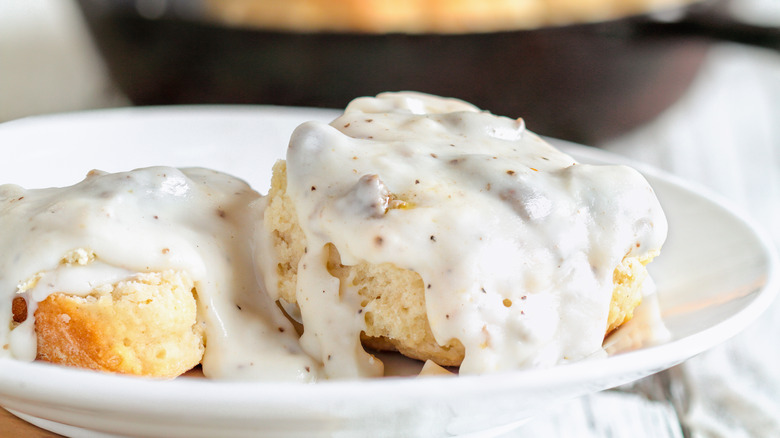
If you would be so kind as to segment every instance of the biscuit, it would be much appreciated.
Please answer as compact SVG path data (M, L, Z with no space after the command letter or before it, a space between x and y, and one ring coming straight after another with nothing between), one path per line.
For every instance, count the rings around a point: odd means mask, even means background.
M37 344L37 359L63 365L108 372L159 377L175 377L198 365L203 357L205 341L202 328L197 322L196 292L192 281L186 273L173 271L139 274L131 279L98 288L85 295L54 293L39 303L34 313ZM26 320L26 304L15 299L14 319L17 323Z
M341 264L338 249L329 244L327 270L342 283L348 282L360 292L366 327L362 337L364 346L378 350L395 350L408 357L423 361L430 360L442 366L459 366L464 357L464 347L456 338L442 346L435 340L428 321L425 304L425 290L422 278L418 273L387 263L374 265L364 262L349 266ZM270 231L277 256L276 277L280 298L290 303L296 303L296 282L298 263L306 250L306 239L299 225L293 204L286 193L286 162L280 161L275 164L265 215L265 226ZM609 310L608 323L604 330L605 335L614 330L632 318L634 309L642 302L642 282L648 274L644 266L652 260L654 254L646 257L627 257L615 269L613 275L614 288Z

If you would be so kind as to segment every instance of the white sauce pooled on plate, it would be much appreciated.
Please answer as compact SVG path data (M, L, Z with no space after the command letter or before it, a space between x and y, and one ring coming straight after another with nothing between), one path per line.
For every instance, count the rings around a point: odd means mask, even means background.
M264 291L255 276L251 239L255 219L250 204L260 196L241 180L212 170L156 167L115 174L92 171L84 181L66 188L29 190L13 185L0 185L0 301L0 355L32 361L36 355L36 338L34 332L34 313L37 303L53 292L85 294L103 284L111 284L139 273L169 270L186 271L194 281L198 296L198 322L204 326L207 346L203 362L203 374L214 378L312 381L318 377L319 366L301 351L295 330ZM11 303L20 290L28 303L28 319L11 331ZM60 264L64 255L88 251L95 254L96 260L90 263ZM25 283L37 276L42 279L32 288L25 287Z
M596 166L579 164L524 128L523 121L495 116L461 101L411 93L386 93L373 98L357 98L331 125L309 121L294 132L287 155L287 192L295 206L309 249L299 264L297 297L305 330L301 343L307 352L325 363L325 374L330 377L381 375L381 366L360 347L359 334L365 323L358 311L360 301L351 293L340 297L338 281L325 270L325 246L330 242L338 249L343 264L390 262L423 276L428 318L435 338L441 345L455 337L463 343L466 353L461 373L478 373L554 364L600 354L613 286L613 271L623 258L638 256L660 249L666 235L666 220L652 189L639 173L625 166ZM409 208L386 208L393 198L407 203ZM329 356L341 358L335 364L324 359Z

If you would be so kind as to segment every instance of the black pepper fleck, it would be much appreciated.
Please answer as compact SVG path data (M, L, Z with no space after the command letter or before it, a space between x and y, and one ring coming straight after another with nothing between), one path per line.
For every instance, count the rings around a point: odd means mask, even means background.
M431 241L436 242L436 238L435 235L431 235L430 238Z

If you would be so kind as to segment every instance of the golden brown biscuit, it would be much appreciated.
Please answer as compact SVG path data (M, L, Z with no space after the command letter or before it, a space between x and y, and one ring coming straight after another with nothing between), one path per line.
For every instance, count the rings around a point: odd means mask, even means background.
M431 360L442 366L458 366L464 358L464 347L456 338L444 345L439 345L435 340L429 325L425 308L425 291L422 279L418 273L387 263L376 265L363 262L351 266L341 265L338 251L333 245L329 245L328 271L340 280L343 288L348 281L358 290L361 297L366 326L362 339L365 346L379 350L396 350L406 356L424 361ZM290 303L296 303L296 281L298 262L306 249L305 237L297 221L294 206L286 194L286 162L280 161L275 164L264 224L273 236L273 244L279 260L277 267L278 288L281 298ZM632 318L634 309L642 302L642 282L647 275L645 266L652 258L625 258L615 269L613 275L614 287L607 325L604 329L606 335Z
M204 350L203 330L197 322L197 307L194 284L186 273L172 271L138 274L135 278L99 288L84 296L54 293L39 303L34 313L37 342L37 359L59 364L110 372L157 377L175 377L189 370L200 363ZM26 303L17 298L14 302L14 320L21 323L26 317Z
M608 334L633 318L633 311L641 303L643 295L642 288L644 280L647 278L648 274L645 267L658 254L653 252L650 256L641 258L624 258L622 262L616 267L613 273L613 282L614 286L608 319L608 324L606 332Z

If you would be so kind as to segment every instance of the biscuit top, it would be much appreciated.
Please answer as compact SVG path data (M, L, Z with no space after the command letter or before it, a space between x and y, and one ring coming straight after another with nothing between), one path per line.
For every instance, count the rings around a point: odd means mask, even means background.
M34 315L36 304L52 293L87 294L104 284L111 284L139 273L170 270L186 270L194 281L198 300L198 323L204 326L207 345L203 363L204 375L220 378L314 380L318 369L299 347L294 329L262 289L254 275L251 244L253 218L250 204L260 196L241 180L212 170L155 167L114 174L92 171L85 180L71 187L29 190L13 185L0 186L0 285L0 355L32 360L36 354ZM19 293L28 301L28 319L11 331L11 301Z
M466 351L461 373L477 373L553 364L600 354L612 290L612 272L624 257L644 256L659 250L666 236L667 222L652 189L639 173L627 167L580 164L524 128L523 121L495 116L464 102L415 93L385 93L373 98L356 98L332 124L313 122L302 124L292 136L287 156L287 192L294 204L308 245L298 271L298 300L305 331L301 342L307 353L324 359L326 376L377 374L372 358L359 348L358 336L363 325L359 299L342 291L324 267L324 245L335 244L344 264L388 262L420 273L425 284L427 314L434 336L441 345L455 337L463 343Z

